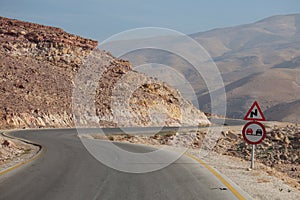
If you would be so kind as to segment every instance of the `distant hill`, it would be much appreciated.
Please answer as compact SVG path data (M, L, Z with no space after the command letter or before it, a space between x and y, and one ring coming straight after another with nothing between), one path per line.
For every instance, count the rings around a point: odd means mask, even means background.
M190 35L207 49L213 57L222 74L227 89L228 111L228 116L241 118L253 100L258 100L266 112L266 117L270 119L294 121L292 122L300 121L300 116L295 116L295 112L300 109L299 104L292 103L300 100L300 14L293 14L295 15L277 16L270 17L251 24L244 25L228 28L218 29L202 33ZM282 109L284 105L295 105L294 109L289 106L288 112L287 110L278 109L279 104ZM199 96L200 102L203 97L200 93ZM283 116L279 112L285 112Z
M279 117L278 113L274 112L266 112L267 119L300 121L300 116L290 117L298 108L299 104L292 104L300 99L300 14L292 14L294 15L275 16L264 19L251 24L242 25L233 27L216 29L205 32L197 33L189 35L204 47L210 54L221 72L225 85L227 93L227 117L242 118L247 110L255 99L259 102L263 110L271 110L276 108L280 105L292 105L297 107L290 109L291 113L285 113L285 117ZM163 52L156 52L152 50L145 50L137 56L133 54L126 57L134 64L143 64L143 62L162 62L171 66L183 74L196 91L200 108L206 112L210 112L210 101L205 83L196 73L192 71L187 62L173 55ZM195 101L189 94L185 94L190 100ZM164 72L165 76L171 77L171 74Z
M270 108L265 111L266 115L269 116L269 120L279 121L279 120L292 122L297 123L299 123L300 104L300 100L297 100L297 101L286 103L279 104Z

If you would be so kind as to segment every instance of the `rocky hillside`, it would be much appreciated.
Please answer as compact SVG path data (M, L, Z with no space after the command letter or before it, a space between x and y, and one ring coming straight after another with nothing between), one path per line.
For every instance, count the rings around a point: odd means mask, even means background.
M116 58L103 50L95 50L98 42L67 33L61 29L0 17L0 128L25 127L67 127L74 126L72 106L72 92L75 85L74 80L84 60L92 51L97 54L99 64L105 72L99 81L94 98L96 113L100 120L100 126L147 126L197 125L206 125L210 123L203 113L184 100L178 91L168 86L136 72L132 71L130 63ZM123 120L121 125L114 117L111 106L113 90L115 85L122 77L126 77L124 84L124 88L139 79L145 82L130 96L130 109L121 115ZM165 116L163 121L151 116L162 112ZM125 75L130 72L130 77ZM122 102L114 101L121 104Z

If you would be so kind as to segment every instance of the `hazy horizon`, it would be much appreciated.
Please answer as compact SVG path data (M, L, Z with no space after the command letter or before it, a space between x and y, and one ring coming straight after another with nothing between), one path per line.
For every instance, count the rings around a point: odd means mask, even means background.
M6 17L52 26L59 27L71 33L101 41L106 39L111 36L120 32L135 28L148 27L159 27L172 29L187 34L191 34L206 31L217 28L229 27L244 24L252 23L261 19L276 15L287 15L300 13L300 1L295 0L279 1L268 0L264 1L255 0L250 2L242 2L237 0L225 1L227 2L216 0L207 2L199 1L177 2L165 1L161 2L157 0L149 2L142 2L135 0L126 2L117 0L111 1L103 1L89 0L84 2L77 0L65 0L61 1L53 0L42 1L34 0L23 1L17 0L0 0L0 15Z

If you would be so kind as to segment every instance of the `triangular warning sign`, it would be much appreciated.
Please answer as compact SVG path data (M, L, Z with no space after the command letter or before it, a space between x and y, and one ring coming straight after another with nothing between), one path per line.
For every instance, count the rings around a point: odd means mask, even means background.
M262 112L260 107L256 101L255 101L249 110L244 118L244 120L249 120L262 121L266 121L264 116Z

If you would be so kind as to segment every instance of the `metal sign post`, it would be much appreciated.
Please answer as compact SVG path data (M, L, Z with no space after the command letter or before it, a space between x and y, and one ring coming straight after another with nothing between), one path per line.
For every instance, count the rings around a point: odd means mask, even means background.
M252 145L251 164L251 169L254 169L254 163L255 149L255 145L260 143L265 139L266 135L266 131L264 125L259 122L255 121L251 121L253 122L249 122L243 126L242 135L244 139L248 144Z
M251 169L254 169L254 160L255 150L255 146L253 143L252 147L252 151L251 160Z
M254 169L255 148L255 145L260 143L265 139L266 135L266 131L264 125L257 121L264 121L266 120L260 107L256 101L255 101L250 108L243 120L247 120L251 121L244 125L242 132L242 134L244 139L247 143L252 145L251 164L250 169Z

